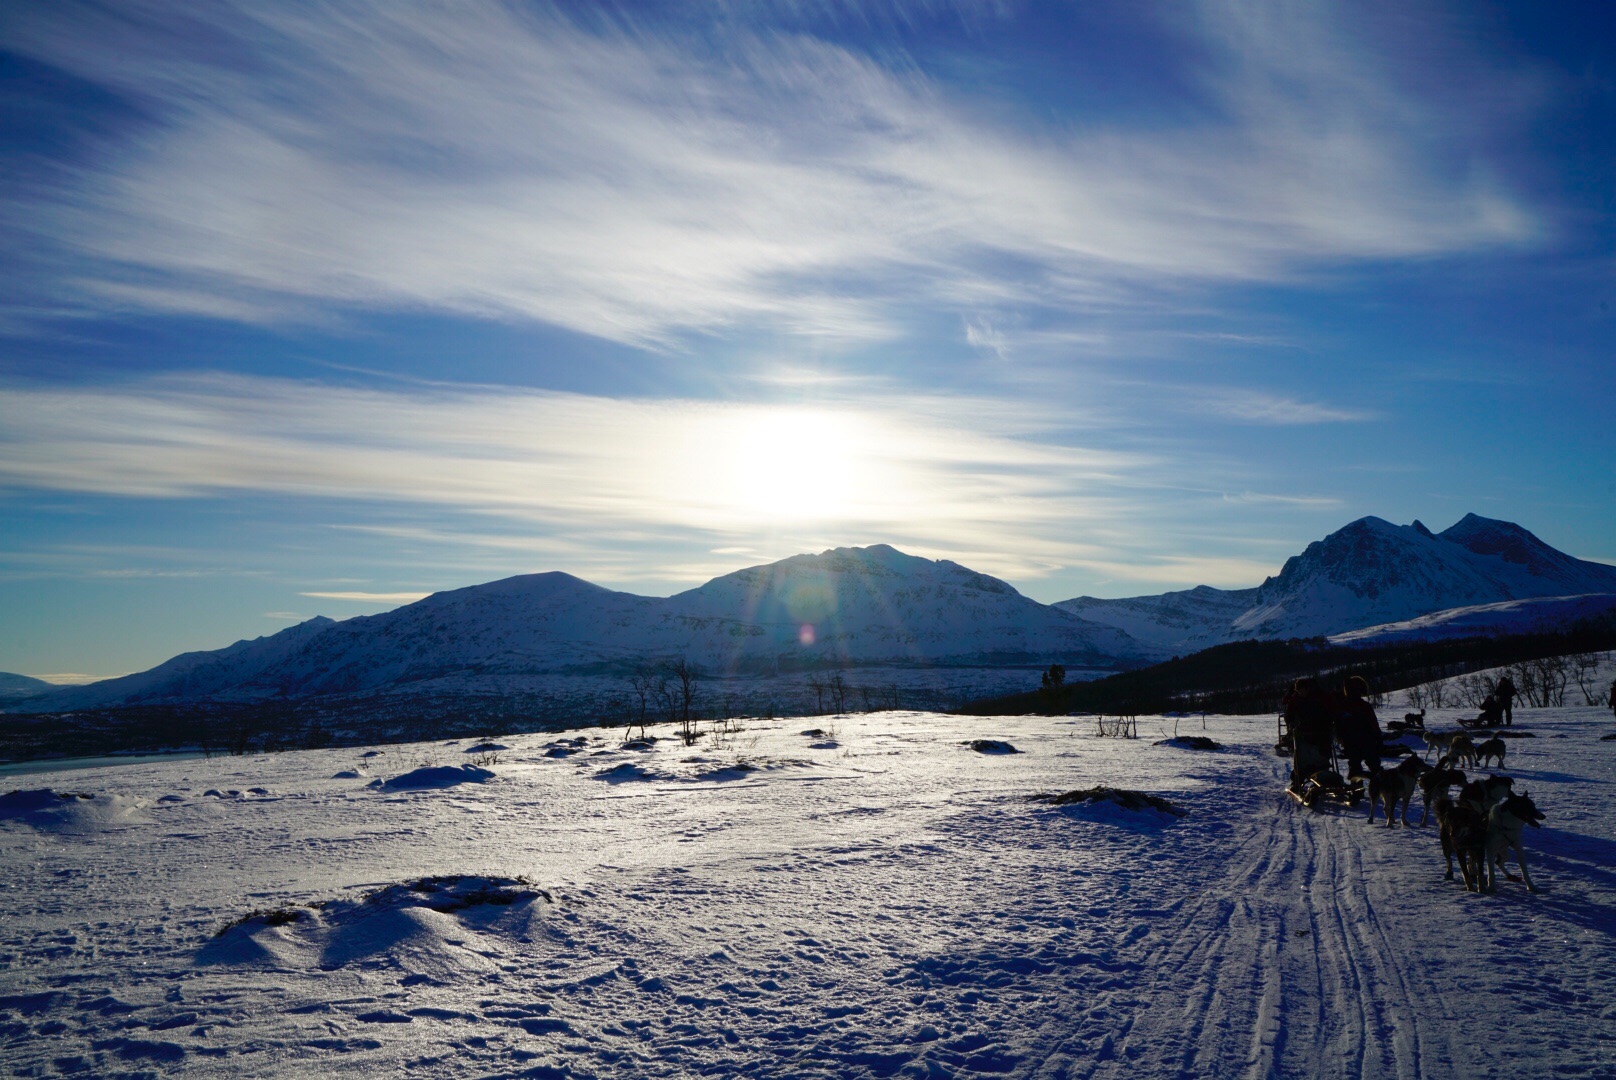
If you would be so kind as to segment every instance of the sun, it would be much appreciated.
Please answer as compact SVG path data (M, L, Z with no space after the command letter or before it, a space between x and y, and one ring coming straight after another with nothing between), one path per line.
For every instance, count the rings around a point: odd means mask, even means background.
M864 498L868 472L858 466L865 442L848 418L824 409L773 409L754 415L738 426L730 469L732 497L738 509L782 520L834 520L847 517Z

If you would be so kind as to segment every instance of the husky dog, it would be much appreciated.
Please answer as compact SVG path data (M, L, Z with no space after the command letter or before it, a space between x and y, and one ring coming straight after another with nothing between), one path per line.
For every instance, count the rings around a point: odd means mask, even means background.
M1503 872L1511 881L1516 879L1503 870L1503 861L1509 850L1513 849L1523 880L1530 892L1538 892L1530 877L1524 859L1523 836L1525 826L1540 827L1545 815L1536 808L1528 793L1524 792L1518 795L1510 794L1491 808L1486 819L1485 854L1486 885L1483 891L1493 892L1497 872Z
M1457 763L1464 762L1470 767L1475 767L1478 759L1476 747L1469 735L1462 733L1455 733L1451 738L1448 751L1449 756Z
M1453 880L1453 859L1458 858L1460 869L1467 891L1481 891L1482 877L1485 870L1485 851L1487 835L1487 819L1477 807L1462 797L1456 802L1443 795L1436 802L1440 841L1446 864L1445 880Z
M1467 781L1465 773L1453 767L1450 758L1444 757L1439 759L1434 768L1421 774L1417 782L1418 787L1423 797L1421 827L1426 826L1434 804L1439 799L1447 796L1449 789L1456 786L1463 787Z
M1484 780L1477 781L1481 786L1483 794L1482 807L1484 811L1489 811L1500 802L1513 795L1513 778L1506 775L1489 774Z
M1404 724L1409 727L1423 729L1426 710L1422 707L1418 713L1406 713L1403 719Z
M1451 745L1455 736L1461 734L1457 732L1445 732L1425 731L1422 736L1426 746L1425 756L1428 756L1432 749L1438 750L1440 754L1447 754L1451 752Z
M1503 766L1507 743L1501 738L1495 736L1484 741L1475 747L1479 766L1485 767L1491 758L1496 758L1498 768Z
M1372 824L1377 801L1384 807L1388 827L1393 827L1395 811L1398 802L1402 802L1402 823L1407 827L1410 804L1420 774L1430 768L1418 757L1410 753L1394 769L1382 771L1370 776L1368 781L1369 813L1368 821Z

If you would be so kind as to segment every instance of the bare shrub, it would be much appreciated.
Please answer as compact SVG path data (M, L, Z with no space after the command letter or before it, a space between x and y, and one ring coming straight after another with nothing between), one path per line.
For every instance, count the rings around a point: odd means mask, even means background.
M1134 739L1138 737L1136 715L1121 715L1110 717L1103 715L1097 715L1097 734L1101 737L1113 737Z

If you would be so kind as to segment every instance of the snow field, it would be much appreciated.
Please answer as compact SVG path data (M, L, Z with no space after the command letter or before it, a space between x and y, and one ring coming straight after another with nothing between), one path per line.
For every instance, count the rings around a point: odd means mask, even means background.
M1209 717L1214 752L1153 745L1175 722L1142 717L1139 740L1097 739L1093 720L892 713L755 722L717 747L663 738L646 749L622 749L618 731L504 737L494 762L471 741L142 764L15 778L18 785L92 797L0 800L0 1066L14 1076L587 1076L1487 1077L1616 1076L1616 809L1616 743L1608 710L1519 710L1507 770L1550 817L1526 839L1538 896L1511 882L1483 897L1445 880L1434 828L1367 826L1367 809L1306 811L1284 796L1272 717ZM1032 803L1027 796L1106 784L1167 796L1188 815ZM483 875L507 882L465 881L396 889L431 875ZM965 743L1005 739L1021 753L984 755ZM1431 726L1453 726L1458 709L1431 711ZM459 903L504 888L504 903ZM255 911L288 914L219 928ZM1180 721L1180 734L1203 734L1198 718ZM371 787L415 773L417 786Z

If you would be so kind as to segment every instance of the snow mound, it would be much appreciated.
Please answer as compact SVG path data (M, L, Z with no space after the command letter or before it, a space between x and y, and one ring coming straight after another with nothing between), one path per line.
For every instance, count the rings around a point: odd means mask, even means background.
M1016 754L1021 752L1007 741L986 739L974 739L965 743L974 751L985 754Z
M1221 744L1208 737L1202 736L1176 736L1158 741L1153 745L1164 745L1203 751L1214 751L1222 749Z
M253 912L225 926L196 955L198 965L331 970L349 968L390 970L442 983L467 974L486 975L499 971L494 957L502 954L501 939L528 942L532 924L553 901L551 894L525 879L476 875L434 876L384 887L357 898Z
M489 741L483 741L475 744L465 749L464 753L481 753L505 751L510 748L506 745Z
M1169 824L1187 815L1187 811L1164 798L1143 792L1100 785L1092 788L1068 791L1064 793L1033 795L1031 800L1063 808L1085 819L1137 828L1142 824L1159 826Z
M45 789L15 790L0 797L0 821L16 820L42 832L84 833L139 824L149 824L153 820L144 813L145 801L114 795L96 795L79 792L57 792Z
M495 774L490 770L471 765L423 767L384 781L376 779L370 786L385 791L443 789L470 782L482 783L494 778Z
M625 782L667 779L663 774L634 762L624 762L613 767L594 773L594 778L613 784Z

